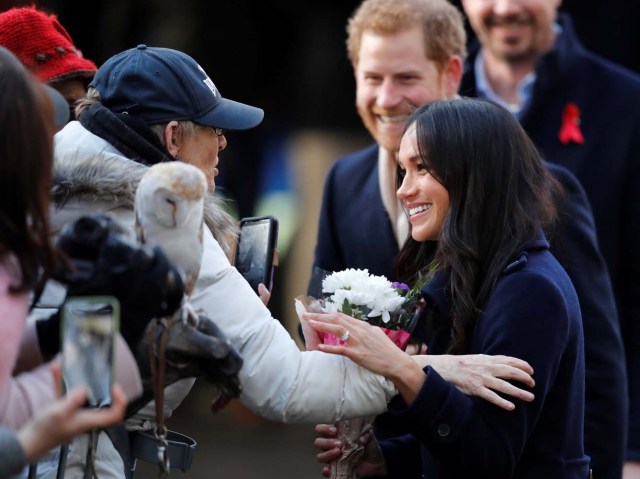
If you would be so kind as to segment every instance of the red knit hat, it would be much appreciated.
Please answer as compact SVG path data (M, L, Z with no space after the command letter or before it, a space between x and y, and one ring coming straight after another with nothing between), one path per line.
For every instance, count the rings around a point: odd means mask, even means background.
M94 75L97 70L96 65L91 61L83 57L81 52L75 47L69 34L59 22L56 16L38 10L34 6L30 7L13 8L0 14L0 45L4 46L17 56L42 82L49 83L74 78L80 78L88 82Z

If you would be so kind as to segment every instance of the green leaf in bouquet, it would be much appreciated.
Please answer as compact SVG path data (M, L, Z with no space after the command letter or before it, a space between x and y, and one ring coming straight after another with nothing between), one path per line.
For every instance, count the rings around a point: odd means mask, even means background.
M351 305L347 299L345 298L341 308L341 312L349 316L352 316L353 314L352 308Z

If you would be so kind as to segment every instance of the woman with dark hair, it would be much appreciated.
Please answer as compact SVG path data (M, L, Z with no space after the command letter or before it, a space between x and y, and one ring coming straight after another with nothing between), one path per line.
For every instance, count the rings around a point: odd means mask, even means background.
M0 80L0 131L0 203L3 207L0 216L0 256L5 262L10 252L22 275L10 289L15 293L25 293L35 286L40 267L47 276L51 273L55 260L54 252L49 240L49 191L51 182L52 158L52 122L47 122L47 116L52 114L52 107L42 90L35 82L28 79L26 71L19 74L18 66L3 62Z
M544 167L534 146L511 113L491 103L466 98L424 105L412 114L402 139L399 155L400 186L396 195L403 201L411 224L411 239L399 254L398 269L407 280L431 272L432 277L422 291L427 305L421 328L430 354L479 354L516 356L528 362L534 370L535 398L531 403L515 399L516 409L508 412L478 398L465 396L430 367L423 369L376 328L342 314L306 316L314 329L340 336L349 331L347 346L319 346L323 351L344 355L367 368L392 380L401 395L389 406L395 429L407 434L380 442L380 451L372 440L357 472L361 478L385 475L389 477L504 478L587 478L590 464L583 451L584 357L579 303L568 276L550 251L542 228L555 218L554 198L559 188ZM339 458L341 446L327 426L317 426L323 437L316 440L321 463Z

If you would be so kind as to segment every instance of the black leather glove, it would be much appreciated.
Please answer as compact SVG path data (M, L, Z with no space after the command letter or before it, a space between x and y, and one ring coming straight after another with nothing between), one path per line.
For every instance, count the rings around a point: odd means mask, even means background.
M58 273L56 279L68 286L67 296L111 295L117 297L121 307L120 332L132 351L136 350L147 325L152 318L170 316L180 305L185 291L179 272L170 264L162 251L157 247L151 252L129 244L123 238L119 226L106 215L93 215L80 218L74 223L64 228L57 240L57 247L66 254L70 263Z
M228 341L221 330L208 317L200 315L197 327L182 321L176 312L176 318L170 328L166 351L166 357L167 365L166 369L165 386L183 378L202 377L211 383L217 386L225 400L238 397L241 391L238 375L243 363L242 358L238 352ZM143 397L128 409L127 416L132 415L153 398L153 389L149 359L148 339L149 335L145 333L145 338L140 344L136 353L136 358L142 379L144 391ZM159 326L153 336L155 343L154 351L158 352L160 341L164 326Z

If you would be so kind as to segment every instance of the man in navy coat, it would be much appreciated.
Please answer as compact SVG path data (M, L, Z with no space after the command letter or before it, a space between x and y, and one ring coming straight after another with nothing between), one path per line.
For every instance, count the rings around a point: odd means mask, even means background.
M356 103L360 117L376 142L368 148L338 159L329 172L325 183L314 262L314 270L338 271L347 268L367 268L372 274L381 274L393 279L395 258L408 233L406 217L395 196L395 158L406 119L412 109L426 102L455 96L460 85L461 65L466 55L463 20L456 8L439 1L417 2L423 19L418 24L404 2L391 2L383 0L365 0L349 22L348 52L356 78ZM627 418L627 396L623 349L610 279L597 244L592 212L583 189L574 176L564 168L548 165L566 189L566 199L560 207L562 218L553 240L553 251L567 269L580 299L585 337L586 383L585 450L592 458L597 477L619 479L621 470ZM377 20L386 13L384 8L393 8L396 24ZM320 275L315 273L308 292L318 295Z
M629 400L629 434L625 478L640 477L640 255L637 248L640 243L640 95L640 76L595 55L584 48L576 37L570 17L556 12L560 1L537 0L524 3L516 0L499 2L480 0L463 0L462 4L480 43L472 45L460 92L465 95L489 98L511 109L548 161L565 166L575 174L583 186L593 209L599 245L611 276L626 352ZM608 376L603 374L598 380L608 382Z

